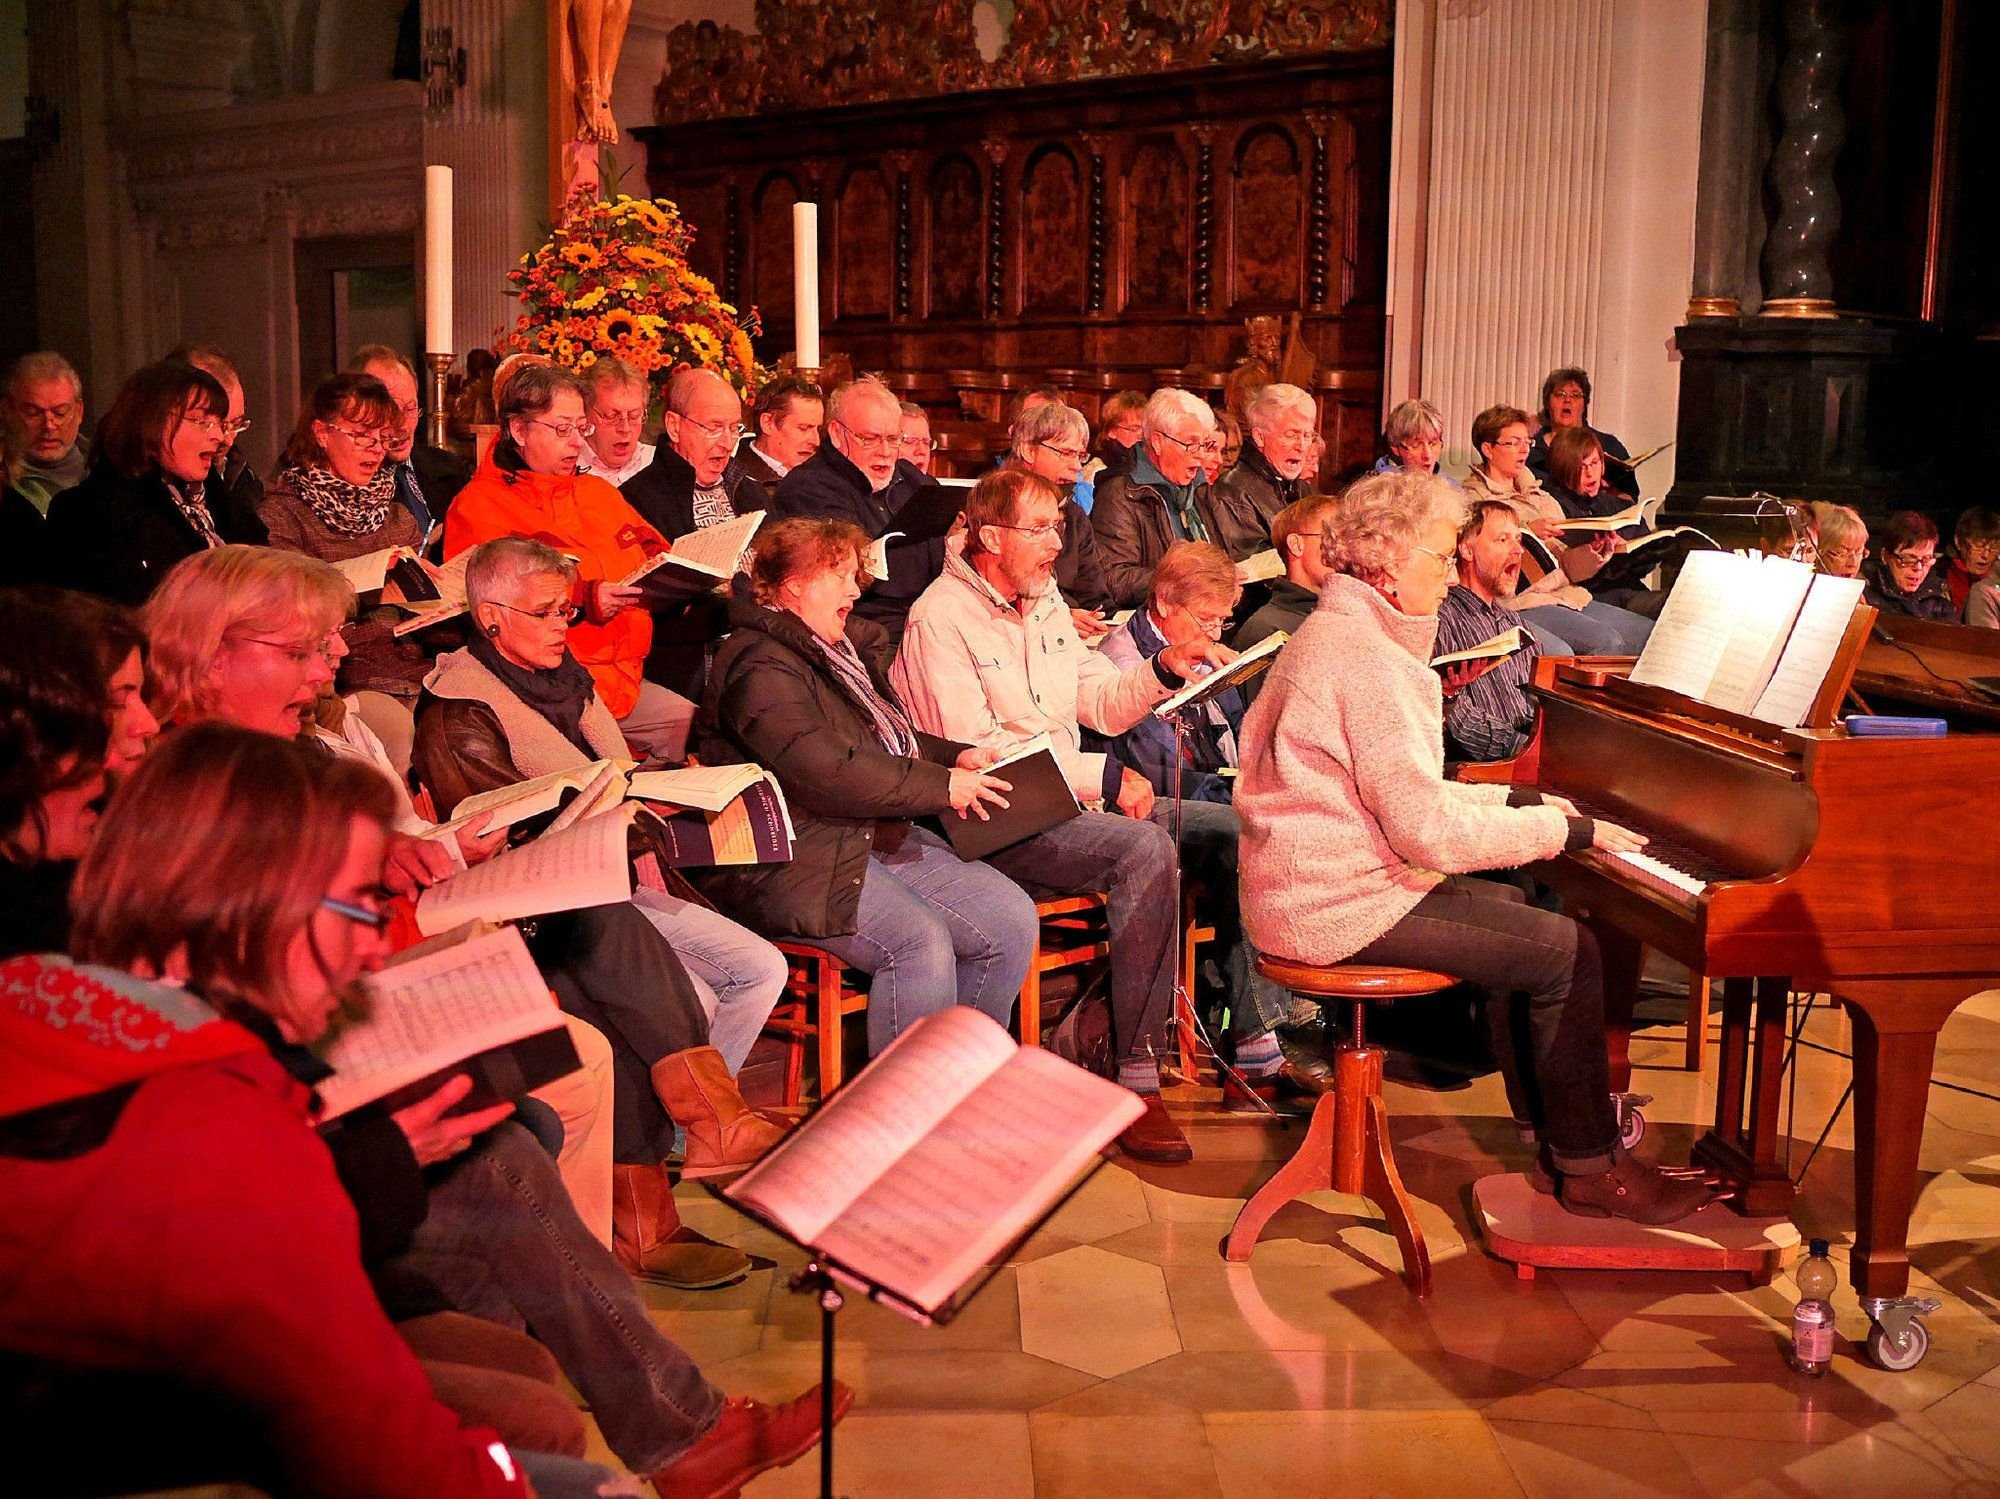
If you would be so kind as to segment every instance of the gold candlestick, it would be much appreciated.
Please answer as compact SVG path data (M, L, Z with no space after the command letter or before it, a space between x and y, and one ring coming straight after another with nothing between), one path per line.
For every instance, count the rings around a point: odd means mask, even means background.
M456 357L448 353L426 353L425 358L430 370L431 384L428 414L431 445L442 448L448 446L446 427L446 397L449 373Z

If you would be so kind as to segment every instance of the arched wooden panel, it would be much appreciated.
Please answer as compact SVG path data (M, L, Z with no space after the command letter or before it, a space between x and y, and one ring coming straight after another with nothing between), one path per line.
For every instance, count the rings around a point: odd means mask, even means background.
M1135 146L1125 175L1122 207L1123 237L1130 250L1123 306L1135 310L1186 311L1188 306L1190 193L1187 162L1178 143L1169 135L1144 136Z
M858 165L848 176L838 197L837 254L838 300L837 317L888 317L893 279L893 211L889 186L877 164Z
M969 158L959 153L942 157L931 170L926 196L929 213L930 312L933 316L977 318L981 312L984 207L980 174Z
M796 182L784 172L767 175L754 194L752 214L750 300L768 323L788 323L795 315L792 210L800 196Z
M1233 176L1234 202L1232 220L1235 274L1233 291L1236 302L1297 304L1300 296L1302 252L1301 217L1305 199L1304 160L1298 144L1284 128L1268 126L1245 133L1238 145Z
M1021 280L1024 312L1077 313L1082 309L1085 245L1081 176L1074 156L1063 146L1049 144L1031 155L1023 174L1023 199Z
M728 184L722 180L710 178L691 182L681 188L676 204L693 237L688 259L693 270L721 287L725 280L725 257L727 246L727 208Z

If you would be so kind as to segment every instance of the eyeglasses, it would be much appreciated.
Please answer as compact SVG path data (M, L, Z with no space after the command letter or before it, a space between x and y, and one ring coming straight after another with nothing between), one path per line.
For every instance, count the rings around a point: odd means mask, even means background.
M720 423L701 422L686 416L681 416L680 420L711 440L724 437L733 442L739 438L746 429L742 422Z
M593 420L596 426L623 430L642 426L644 419L644 409L630 411L602 411L595 414Z
M1046 441L1038 441L1038 445L1066 461L1081 462L1088 456L1088 450L1083 448L1065 448Z
M365 906L326 895L319 903L325 910L380 933L386 932L393 918L387 910ZM385 903L392 897L385 889L370 893L370 898Z
M1524 436L1515 438L1498 439L1492 445L1501 448L1513 450L1525 451L1532 447L1532 440Z
M354 446L365 451L378 452L383 450L388 439L380 430L370 431L357 431L332 423L327 423L327 430L340 435L346 439Z
M251 428L252 422L247 417L223 423L222 432L233 440Z
M539 610L528 610L496 601L488 601L497 607L551 624L559 622L565 624L573 623L584 612L577 606L552 606Z
M900 438L900 444L904 449L915 452L936 451L939 441L935 438L927 435L921 436L915 434Z
M224 423L211 415L196 417L183 417L183 424L192 426L198 431L211 436L222 436L227 429Z
M1936 555L1935 550L1921 553L1905 551L1891 552L1885 553L1886 560L1893 566L1900 568L1910 568L1927 567L1935 561Z
M1031 526L988 522L996 528L1023 533L1033 539L1040 540L1057 537L1061 534L1062 526L1060 522L1043 523Z
M1228 611L1218 613L1202 612L1186 606L1181 606L1183 611L1205 635L1212 639L1219 639L1231 617Z
M900 431L885 433L865 433L857 431L843 422L834 422L846 435L849 441L859 448L887 451L899 446L902 441Z
M1214 437L1201 440L1191 440L1182 438L1160 430L1156 435L1176 444L1192 454L1210 457L1219 456L1222 450L1222 443Z
M591 422L557 423L544 420L540 418L529 417L523 419L531 424L543 426L549 430L560 440L566 441L572 438L584 438L593 434L595 429Z
M302 645L295 642L273 640L261 637L239 636L233 638L243 642L261 645L285 656L298 668L302 669L308 666L316 657L330 664L338 659L335 650L338 633L334 632L317 643Z
M1865 554L1865 546L1842 547L1822 545L1819 549L1819 553L1823 558L1850 561L1858 559Z
M1454 566L1455 560L1451 554L1444 553L1422 546L1413 546L1412 551L1433 557L1440 565L1448 570Z
M16 410L23 423L44 422L59 426L69 421L79 410L79 403L73 401L53 406L38 406L23 402L16 403Z

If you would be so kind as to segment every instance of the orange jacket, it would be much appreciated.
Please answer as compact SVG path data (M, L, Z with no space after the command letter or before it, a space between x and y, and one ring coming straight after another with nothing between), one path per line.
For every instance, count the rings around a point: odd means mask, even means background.
M634 510L611 484L595 476L548 475L498 468L490 453L476 474L452 501L446 516L443 553L447 559L483 542L512 535L529 536L579 559L577 603L588 612L569 632L569 648L592 675L599 693L615 718L625 718L636 705L652 634L652 617L643 607L629 608L607 622L598 619L592 607L595 583L625 578L654 553L670 549L667 541Z

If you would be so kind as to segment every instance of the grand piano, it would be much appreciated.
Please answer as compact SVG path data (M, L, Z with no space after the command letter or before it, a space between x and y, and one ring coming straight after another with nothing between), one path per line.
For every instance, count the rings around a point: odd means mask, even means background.
M1537 665L1538 731L1512 776L1650 836L1640 854L1570 853L1536 869L1602 943L1615 1089L1630 1086L1629 1031L1643 948L1652 947L1721 984L1723 1026L1714 1128L1696 1145L1695 1161L1731 1184L1741 1212L1786 1213L1795 1190L1777 1154L1788 989L1834 994L1853 1016L1857 1228L1851 1275L1876 1328L1869 1349L1888 1367L1911 1367L1928 1344L1919 1321L1912 1332L1907 1235L1936 1037L1947 1016L1970 995L2000 984L2000 879L1985 831L1989 801L2000 785L2000 709L1965 684L1969 676L2000 675L2000 632L1890 618L1860 624L1807 728L1783 730L1626 680L1630 661L1547 658ZM1833 723L1838 710L1942 715L1952 728L1942 740L1854 738Z

